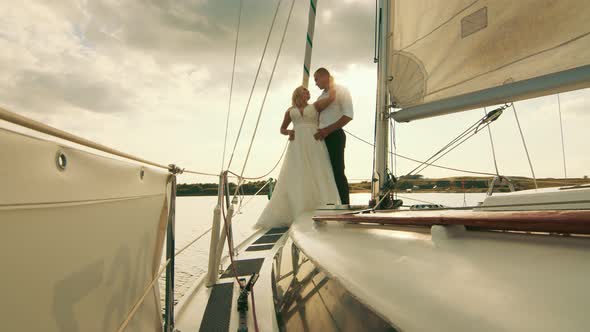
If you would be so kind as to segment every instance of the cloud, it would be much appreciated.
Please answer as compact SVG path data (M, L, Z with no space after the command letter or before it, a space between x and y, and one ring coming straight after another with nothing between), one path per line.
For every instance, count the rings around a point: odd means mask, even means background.
M7 2L1 5L0 30L0 104L54 126L144 157L165 163L174 162L203 171L215 171L219 167L229 95L239 0L65 0L61 1L27 1L15 6ZM350 87L355 108L355 120L346 128L362 137L372 141L377 66L373 64L374 38L374 2L363 0L321 0L319 4L313 47L312 70L323 65L333 72L340 83ZM294 11L266 103L247 173L254 175L265 172L281 153L283 139L277 132L292 91L302 80L309 2L296 0ZM274 12L280 0L244 0L240 32L230 120L229 142L233 143L247 101ZM409 156L425 157L445 139L456 135L456 130L481 115L466 119L466 112L452 119L439 118L402 127L401 147ZM277 19L246 119L244 132L236 154L236 164L240 163L258 113L276 55L291 0L282 0ZM516 104L525 129L540 141L551 131L556 131L556 98L552 96ZM561 94L564 122L569 129L565 139L585 138L585 128L569 118L587 116L587 91ZM350 178L371 177L372 149L352 139L347 144L347 170ZM506 143L509 151L515 151L514 136L500 133L516 133L508 114L497 123L498 143ZM573 158L584 153L572 149L584 147L571 145L571 165L581 173L582 160ZM490 169L487 155L485 160L460 160L475 169ZM466 148L467 154L481 153L479 144ZM513 153L507 153L502 167L511 167ZM311 83L312 96L320 93Z
M28 109L46 111L66 106L72 106L84 109L107 113L114 112L120 112L131 108L131 93L115 81L96 80L78 73L64 73L56 74L37 71L23 71L17 76L12 89L0 92L1 98L14 104L23 105Z

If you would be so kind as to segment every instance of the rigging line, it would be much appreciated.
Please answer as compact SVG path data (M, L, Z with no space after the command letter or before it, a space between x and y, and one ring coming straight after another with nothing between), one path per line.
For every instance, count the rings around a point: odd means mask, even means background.
M395 166L394 163L394 159L395 155L392 153L395 151L394 146L394 130L391 130L390 133L390 142L389 146L390 162L392 168L396 167ZM389 121L390 128L393 128L392 122L392 118L390 118ZM394 169L394 176L396 175Z
M278 166L283 158L288 147L288 145L289 141L287 141L280 157L273 167L268 172L261 176L255 177L247 177L241 176L231 171L227 171L231 174L243 180L259 180L264 178L270 175Z
M186 173L199 175L210 176L219 177L219 174L209 173L202 172L189 170L183 170L183 173Z
M561 106L560 101L560 96L558 92L557 96L558 106L559 119L561 136L562 154L563 158L564 178L564 182L567 183L567 173L566 162L564 136L562 120Z
M239 206L236 212L236 214L240 213L254 198L255 197L272 181L272 177L271 179L267 180L263 186L261 186L259 190L254 194L245 202Z
M272 82L278 61L280 57L281 51L284 44L286 34L292 14L295 2L295 0L292 0L291 6L283 32L282 38L279 47L271 73L261 105L256 123L247 152L241 172L239 177L243 178L243 174L247 165L253 144L254 140L256 136L260 121L263 109L264 109L266 99ZM238 185L234 194L234 197L237 192Z
M497 174L487 172L483 172L473 171L455 168L443 166L432 163L428 163L405 156L397 153L392 153L400 158L417 163L423 164L423 163L433 167L438 168L459 172L481 175L495 176ZM360 141L366 144L374 147L374 144L371 143L353 134L346 130L343 130L348 134Z
M176 257L199 240L204 236L209 233L212 229L212 227L211 227L208 229L200 235L186 245L175 253L174 256Z
M250 103L252 98L262 65L263 61L265 57L270 38L276 21L277 15L279 11L282 0L279 0L277 5L269 31L267 37L263 51L254 80L250 93L240 125L228 164L227 168L229 169L232 163L235 152L243 127L246 116L248 112Z
M397 165L393 163L396 159L396 155L392 152L396 151L395 144L395 126L393 123L393 121L391 117L389 120L389 125L391 129L390 134L390 143L389 147L390 163L392 169L393 167L393 180L395 181L397 173ZM397 186L395 186L394 189L394 199L397 199Z
M170 166L159 164L116 150L106 146L72 134L20 115L0 107L0 120L4 120L11 123L49 135L58 138L84 146L100 151L145 164L168 170L170 170Z
M378 32L379 26L378 28L379 23L378 18L379 7L378 4L378 0L375 0L375 15L374 20L375 18L374 33L374 60L373 58L374 63L378 63L378 56L377 52L378 46Z
M497 163L494 145L491 129L491 127L489 126L487 126L489 136L490 140L491 147L493 158L494 165L496 172L497 176L500 177L500 175ZM484 115L487 116L487 111L486 107L483 108L484 112Z
M462 139L466 136L470 134L473 130L477 130L477 125L482 121L480 120L475 123L469 127L463 132L456 137L450 142L435 153L424 162L425 163L431 162L436 156L440 154L445 150L452 146L454 144ZM423 166L422 165L418 165L417 167L408 173L408 175L413 173L414 172L419 168Z
M397 195L397 196L401 198L406 199L423 203L435 205L438 205L438 203L431 202L417 199L408 197L407 196Z
M126 318L116 331L119 332L123 332L127 327L129 323L136 313L140 306L144 301L146 297L150 292L164 271L165 271L171 260L169 258L166 262L156 274L150 283L145 289L142 295L134 305L131 310L128 314Z
M246 180L258 180L266 177L269 175L276 169L283 158L285 153L288 146L288 141L287 141L279 159L278 160L272 168L272 169L263 175L258 177L240 177L240 175L228 170L229 175L227 176L229 177L240 178ZM219 177L219 174L201 172L189 170L183 170L183 173L194 174L199 175L210 176Z
M526 143L520 124L514 104L512 102L512 106L517 124L520 134L525 151L532 175L534 182L535 188L538 189L537 181L536 178L533 167L528 150Z
M223 152L222 157L221 170L222 172L225 164L225 161L227 142L229 123L229 118L230 114L233 91L235 72L238 45L240 28L243 3L243 0L240 0L240 4L238 14L238 19L236 35L234 50L233 62L231 79L229 95L228 107L226 119L225 132Z
M445 156L456 148L458 147L472 137L477 134L477 131L474 131L459 142L455 145L436 158L437 159L432 160L432 162L435 162ZM421 172L425 170L430 165L424 165L418 172ZM490 123L486 123L483 127L488 127ZM411 173L406 174L410 176Z
M430 157L421 165L419 165L408 173L407 175L409 175L415 172L420 168L422 167L424 163L433 162L432 160L456 143L461 140L468 135L472 134L473 131L477 132L477 125L481 123L481 119L469 127L467 129L452 140L446 145L440 149ZM473 135L469 136L470 137Z
M394 152L397 151L397 129L396 122L392 120L391 123L392 121L393 127L392 125L393 131L393 137L394 153L392 153L394 157L394 175L397 175L397 169L398 165L397 160L397 153Z

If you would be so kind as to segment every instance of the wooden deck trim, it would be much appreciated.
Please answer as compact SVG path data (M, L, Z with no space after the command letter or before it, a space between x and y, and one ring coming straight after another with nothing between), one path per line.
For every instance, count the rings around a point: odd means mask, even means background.
M566 233L573 234L590 234L590 210L548 210L544 211L400 211L387 214L383 213L336 215L322 215L313 217L313 221L333 221L353 223L364 223L388 225L422 226L445 225L461 225L489 230L525 231L532 232Z

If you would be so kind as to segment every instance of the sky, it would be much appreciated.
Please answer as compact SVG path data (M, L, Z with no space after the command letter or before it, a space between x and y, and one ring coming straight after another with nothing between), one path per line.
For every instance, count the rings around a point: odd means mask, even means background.
M15 7L11 1L0 0L0 71L0 106L49 125L131 154L163 164L175 163L183 168L216 174L221 168L239 5L238 0L220 0L26 1ZM338 83L348 87L352 94L355 118L345 129L369 141L373 140L377 68L373 62L374 46L374 0L319 0L311 71L321 66L329 68ZM265 104L261 107L288 14L291 1L281 0L276 22L231 167L236 172L241 170L259 112L261 120L244 174L253 177L265 174L277 161L287 140L278 132L284 112L290 105L291 92L301 83L309 2L297 0ZM278 0L244 0L236 61L236 68L229 122L227 161L234 143ZM557 97L552 95L515 103L537 177L564 177ZM398 153L423 161L483 115L480 109L446 116L396 125L396 147ZM590 176L589 111L590 93L588 89L560 94L568 177ZM527 176L531 174L512 110L508 110L491 126L499 169L502 174ZM478 171L494 172L488 133L482 132L439 161L441 165ZM352 180L371 178L372 148L348 136L346 150L346 174ZM421 173L427 177L459 176L464 174L430 167ZM212 177L185 175L178 182L216 182ZM417 165L397 159L396 174L403 175ZM31 131L0 121L0 127L27 133ZM312 100L321 93L311 82Z

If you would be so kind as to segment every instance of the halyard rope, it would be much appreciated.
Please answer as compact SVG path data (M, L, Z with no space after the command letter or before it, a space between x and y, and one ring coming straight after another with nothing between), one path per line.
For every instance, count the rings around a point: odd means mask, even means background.
M246 116L248 112L250 103L253 95L256 84L262 65L267 49L268 45L274 26L276 19L280 6L282 0L279 0L277 5L271 25L267 37L261 58L258 67L250 93L240 125L234 144L230 158L228 164L227 168L228 170L231 166L235 152L243 127Z
M530 168L534 182L535 188L538 188L536 178L533 167L528 150L524 136L520 124L514 104L513 102L512 105L516 121L520 134L525 151Z
M564 180L567 181L567 172L566 163L565 148L564 137L562 119L560 97L559 92L557 95L559 118L559 119L561 135L561 140L562 152L563 160L564 176Z
M240 0L240 5L238 15L238 19L235 44L234 49L233 63L229 95L228 107L226 119L225 132L223 151L222 157L221 170L223 170L225 163L225 159L227 143L228 132L229 124L229 119L231 107L231 103L233 94L233 89L235 73L236 62L240 28L243 0Z
M289 12L282 36L278 51L275 60L268 83L266 89L259 112L255 127L253 132L246 156L240 174L240 178L243 179L243 175L249 159L254 140L256 136L260 121L263 109L264 109L266 99L273 79L276 68L281 52L282 48L284 44L286 34L292 14L294 6L295 0L292 0L291 6ZM234 196L238 193L239 184L234 195Z
M486 172L471 171L462 169L455 168L443 166L432 163L428 163L405 156L394 152L389 152L400 158L410 161L422 164L426 164L433 167L454 171L459 172L474 174L483 175L495 176L497 174ZM366 144L374 147L374 144L367 141L346 130L343 130L354 138Z
M497 162L494 145L491 129L491 127L489 126L487 126L489 136L491 147L494 165L496 172L497 176L499 177L500 175L498 167ZM483 108L484 112L484 115L487 116L487 111L486 107Z

